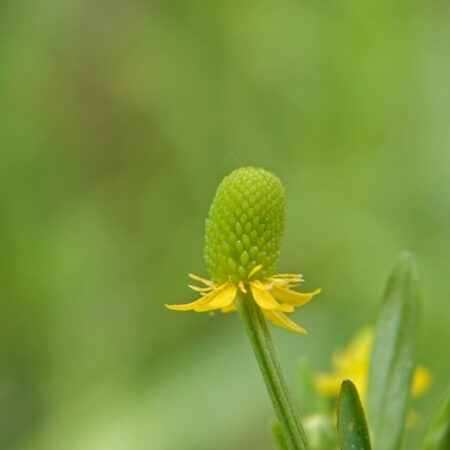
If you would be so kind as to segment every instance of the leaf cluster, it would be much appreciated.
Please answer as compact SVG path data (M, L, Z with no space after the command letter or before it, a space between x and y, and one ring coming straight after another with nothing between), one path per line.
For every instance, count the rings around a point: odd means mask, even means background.
M314 383L314 371L308 360L300 363L299 390L300 409L312 450L372 450L397 450L404 449L406 429L406 417L409 410L411 386L417 355L420 338L421 318L421 299L415 261L410 252L404 252L396 261L387 283L377 322L370 364L367 405L367 418L356 388L351 380L343 380L337 402L336 417L337 434L330 438L329 428L334 419L330 413L327 401L318 392ZM435 410L425 430L421 443L414 447L420 450L445 450L450 448L450 391L448 391ZM279 447L283 449L282 436L278 432L277 439Z

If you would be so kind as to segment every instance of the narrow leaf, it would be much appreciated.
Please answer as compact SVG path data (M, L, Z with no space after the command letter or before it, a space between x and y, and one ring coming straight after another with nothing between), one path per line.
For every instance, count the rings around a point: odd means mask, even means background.
M422 450L448 450L450 447L450 388L446 393L443 399L439 404L431 418L426 430L422 444L420 448Z
M389 450L395 450L400 448L404 430L404 426L409 397L418 341L420 320L420 302L416 271L414 259L409 252L405 252L398 258L388 281L381 310L376 328L370 366L368 397L368 416L373 446L378 449Z
M337 418L337 426L340 444L342 450L370 450L371 448L367 425L363 409L355 386L349 379L342 383L338 401Z

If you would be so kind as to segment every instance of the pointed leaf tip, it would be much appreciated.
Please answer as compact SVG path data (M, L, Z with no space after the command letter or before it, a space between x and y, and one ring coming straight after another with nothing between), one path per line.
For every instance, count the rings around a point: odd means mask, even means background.
M394 262L394 267L393 272L395 272L399 275L403 274L404 275L408 275L414 278L417 278L417 262L415 257L412 251L408 250L404 250L396 259Z
M354 384L350 380L346 380L341 383L341 388L338 400L337 419L337 426L340 444L342 450L370 450L371 448L368 429L364 413L358 393Z
M399 448L403 436L405 420L416 356L420 325L420 300L415 259L410 251L405 251L396 260L387 284L377 324L371 358L369 378L368 397L368 415L374 447L386 450L395 450Z

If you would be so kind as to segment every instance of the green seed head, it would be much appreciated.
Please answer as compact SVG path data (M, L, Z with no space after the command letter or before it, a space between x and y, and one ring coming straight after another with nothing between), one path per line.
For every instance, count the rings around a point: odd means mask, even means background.
M275 273L275 268L279 255L280 244L284 229L286 199L283 186L278 178L272 173L260 168L248 167L235 170L223 179L217 190L209 211L209 216L206 222L206 235L205 258L210 277L218 284L229 280L235 282L246 281L249 273L256 265L262 264L263 268L254 277L259 278L267 277Z

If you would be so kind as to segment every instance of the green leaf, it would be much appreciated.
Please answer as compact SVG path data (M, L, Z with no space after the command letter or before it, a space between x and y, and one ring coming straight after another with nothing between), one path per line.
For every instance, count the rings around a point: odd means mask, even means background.
M450 390L449 388L433 414L426 430L422 444L420 448L422 450L446 450L450 448Z
M304 417L316 414L328 414L330 411L330 407L328 401L318 391L315 385L314 380L315 372L311 364L308 360L305 359L300 361L298 369L299 373L297 389L298 405L301 416Z
M415 263L413 257L409 252L405 252L397 259L392 272L388 281L380 314L376 328L370 366L368 397L368 416L373 446L378 449L389 450L399 449L401 444L404 431L404 427L417 348L420 324L420 302Z
M288 450L288 445L281 426L278 421L274 421L272 427L272 433L274 437L276 443L279 450Z
M371 448L368 429L363 409L355 386L349 379L342 383L338 401L337 418L337 426L340 444L342 450L370 450Z

